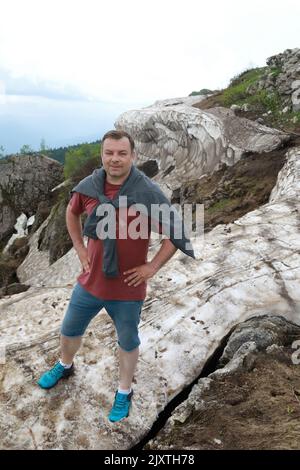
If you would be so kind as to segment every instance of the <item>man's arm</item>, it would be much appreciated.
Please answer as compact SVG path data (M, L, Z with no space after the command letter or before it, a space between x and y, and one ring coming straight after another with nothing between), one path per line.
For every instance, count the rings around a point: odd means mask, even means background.
M69 234L71 239L72 239L73 245L76 251L82 265L83 270L88 272L90 268L90 261L88 255L87 249L84 244L82 233L81 219L81 215L77 215L72 212L70 204L68 204L66 212L66 223Z
M172 242L168 239L164 239L159 250L149 264L154 268L156 273L173 255L174 255L177 250L177 249Z
M158 252L151 261L126 271L122 274L131 274L124 280L129 286L133 285L135 287L150 278L154 276L159 269L174 255L177 249L169 239L164 239Z

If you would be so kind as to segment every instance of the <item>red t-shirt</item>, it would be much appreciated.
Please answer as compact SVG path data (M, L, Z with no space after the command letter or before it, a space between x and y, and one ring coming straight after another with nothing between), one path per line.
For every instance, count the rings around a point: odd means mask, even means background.
M89 238L87 248L90 261L90 272L81 272L77 280L87 291L96 297L107 300L144 300L146 296L146 281L136 287L127 285L124 281L130 274L124 275L123 272L129 269L146 263L149 245L149 241L151 230L149 217L148 232L148 239L141 238L133 239L128 237L125 239L119 238L119 218L123 216L116 208L116 244L119 272L119 276L115 278L107 278L102 271L103 243L101 239L93 239ZM69 203L71 210L75 215L79 215L85 212L89 215L99 203L98 200L84 195L80 193L73 193L72 197ZM105 181L104 194L108 197L112 199L119 190L121 186L112 184ZM127 229L130 222L135 219L138 215L128 215L128 209L121 209L127 211Z

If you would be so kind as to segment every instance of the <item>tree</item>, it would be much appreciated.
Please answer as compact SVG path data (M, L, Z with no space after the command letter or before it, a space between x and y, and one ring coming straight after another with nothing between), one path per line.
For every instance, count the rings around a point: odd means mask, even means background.
M65 156L64 175L66 179L70 177L80 170L88 161L96 167L100 165L100 144L83 144L76 148L72 149L67 152Z
M1 144L0 147L0 158L3 158L4 156L5 149L4 148Z
M40 144L40 150L41 152L45 152L48 148L46 145L45 139L43 138L42 137Z
M28 144L24 144L20 149L19 153L22 154L28 154L33 153L33 149Z

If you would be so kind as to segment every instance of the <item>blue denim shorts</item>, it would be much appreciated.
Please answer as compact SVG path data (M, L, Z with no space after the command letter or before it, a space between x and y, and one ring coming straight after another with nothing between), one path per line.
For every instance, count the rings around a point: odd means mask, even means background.
M118 343L121 348L128 352L136 348L140 345L140 340L138 334L138 328L142 306L144 301L143 300L135 301L111 300L106 300L95 297L86 290L77 282L73 290L67 310L65 314L61 328L61 334L65 336L82 336L90 322L99 312L104 307L114 323L118 338Z

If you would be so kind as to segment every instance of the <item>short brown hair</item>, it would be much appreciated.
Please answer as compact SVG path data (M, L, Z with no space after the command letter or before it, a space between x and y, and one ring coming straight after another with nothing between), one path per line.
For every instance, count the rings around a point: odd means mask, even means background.
M135 146L133 138L125 131L121 130L111 130L107 132L106 132L102 139L102 146L105 140L105 139L109 138L117 140L119 140L124 137L128 138L129 142L130 142L131 152L133 152L135 148Z

